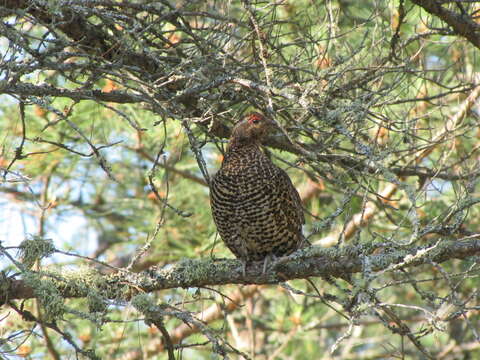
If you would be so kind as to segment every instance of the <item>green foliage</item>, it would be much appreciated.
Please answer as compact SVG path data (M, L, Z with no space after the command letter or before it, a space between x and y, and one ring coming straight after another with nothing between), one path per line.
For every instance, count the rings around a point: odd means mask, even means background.
M7 279L33 288L36 300L5 300L17 305L18 314L1 309L0 356L63 357L168 359L165 336L150 322L156 314L172 337L175 357L186 359L229 358L282 359L315 359L428 358L424 351L451 359L478 358L478 262L475 257L456 260L454 254L442 264L433 262L427 253L457 242L478 239L479 146L478 113L478 48L443 19L425 12L416 2L289 1L105 2L52 0L11 7L8 1L0 5L3 56L0 65L0 164L2 201L0 263ZM315 246L304 253L343 262L353 257L343 246L352 242L365 250L361 271L336 277L291 281L284 287L269 284L242 297L243 286L225 285L210 288L170 289L149 295L130 279L113 284L106 274L121 268L137 273L153 266L172 270L167 279L176 278L181 271L188 284L213 274L212 262L191 260L233 257L217 235L210 213L208 184L201 171L200 153L211 176L220 166L230 128L245 111L256 108L273 116L285 132L270 136L267 150L275 163L286 169L303 197L307 220L304 233ZM478 23L478 5L474 2L434 2L463 19L462 27ZM395 249L406 265L421 256L409 253L410 246L426 246L425 261L414 266L393 266L383 250ZM30 331L31 324L22 319L22 311L34 312L41 330ZM211 307L220 315L203 323L202 312ZM13 290L9 283L2 283L2 293ZM365 259L375 255L377 270ZM302 264L303 257L295 254L291 260ZM17 103L26 105L23 119Z

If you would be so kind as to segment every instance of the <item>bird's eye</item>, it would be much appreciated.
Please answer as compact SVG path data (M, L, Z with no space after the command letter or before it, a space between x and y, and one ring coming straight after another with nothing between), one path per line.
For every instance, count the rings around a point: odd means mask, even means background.
M259 123L259 119L257 118L255 118L252 120L253 124L258 124Z

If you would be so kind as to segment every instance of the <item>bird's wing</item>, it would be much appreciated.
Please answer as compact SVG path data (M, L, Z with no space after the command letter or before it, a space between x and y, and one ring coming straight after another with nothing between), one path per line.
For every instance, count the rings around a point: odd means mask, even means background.
M301 227L305 223L305 219L300 196L299 195L287 173L279 167L277 173L273 180L274 183L272 187L274 190L275 194L280 200L277 205L279 212L277 212L277 216L282 218L281 221L286 221L290 229L296 231L301 231Z

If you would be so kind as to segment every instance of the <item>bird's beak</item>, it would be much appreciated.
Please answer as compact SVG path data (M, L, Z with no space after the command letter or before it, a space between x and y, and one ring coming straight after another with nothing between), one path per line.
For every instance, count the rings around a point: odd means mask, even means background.
M271 119L272 118L267 118L269 127L270 128L273 130L278 130L279 128L279 127L275 120Z

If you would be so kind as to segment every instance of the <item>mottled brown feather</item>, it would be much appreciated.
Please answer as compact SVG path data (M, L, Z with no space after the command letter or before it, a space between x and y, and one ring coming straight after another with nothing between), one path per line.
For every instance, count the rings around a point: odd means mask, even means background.
M246 261L259 261L270 255L281 256L289 254L299 248L303 244L302 227L305 221L299 195L286 172L274 164L261 149L260 143L274 123L257 112L249 115L234 128L221 168L212 179L210 196L213 217L220 235L227 247L233 252L236 257Z

